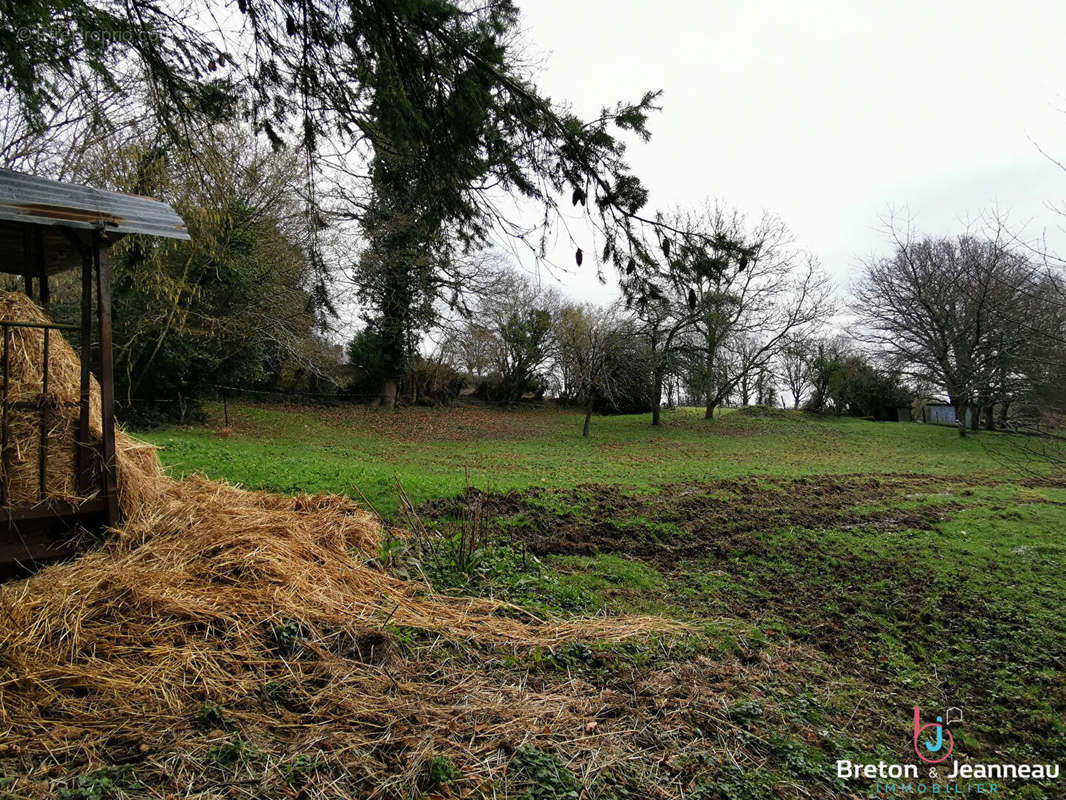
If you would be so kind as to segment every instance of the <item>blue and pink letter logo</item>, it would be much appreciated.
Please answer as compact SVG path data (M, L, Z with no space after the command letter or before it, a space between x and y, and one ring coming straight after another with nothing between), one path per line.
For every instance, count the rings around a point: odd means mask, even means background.
M950 730L943 722L943 718L938 716L936 722L924 724L921 723L919 706L914 706L914 730L913 743L916 754L926 763L935 764L945 761L950 755L954 746L953 738ZM935 741L925 740L920 748L919 742L922 732L935 727ZM923 753L923 749L932 754L939 754L944 748L944 739L945 733L947 738L947 749L940 758L928 757Z

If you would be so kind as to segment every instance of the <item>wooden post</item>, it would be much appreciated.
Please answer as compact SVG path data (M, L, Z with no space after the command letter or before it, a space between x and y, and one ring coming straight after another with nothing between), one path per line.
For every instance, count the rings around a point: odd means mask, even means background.
M48 425L48 407L50 340L50 328L44 328L42 354L43 358L42 377L42 388L40 408L39 445L39 497L42 501L46 499L47 481L47 443L49 430Z
M110 271L106 253L102 248L102 238L99 231L94 231L92 244L93 258L96 264L97 300L97 313L99 325L101 408L102 430L102 452L104 463L104 490L107 506L108 525L116 525L121 522L117 491L117 472L115 454L114 388L112 337Z
M9 389L10 375L9 370L10 354L10 326L3 325L3 347L2 364L3 378L2 417L0 437L0 459L2 459L2 485L0 485L0 502L6 506L10 504L9 470L8 433L9 401Z
M45 255L44 232L38 228L35 232L35 249L36 265L39 287L40 304L47 312L50 301L50 295Z
M90 412L90 369L92 332L91 317L93 260L91 245L89 249L82 249L81 313L80 348L81 365L78 432L75 447L78 494L84 496L92 490L92 467L89 424Z
M37 261L36 250L38 242L36 231L30 229L36 226L24 225L22 229L22 260L20 265L23 271L24 291L28 297L33 298L33 286L32 277L36 269Z

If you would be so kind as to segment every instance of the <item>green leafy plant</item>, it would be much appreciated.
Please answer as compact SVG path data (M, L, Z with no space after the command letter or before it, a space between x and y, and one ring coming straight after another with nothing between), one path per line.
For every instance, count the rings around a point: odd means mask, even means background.
M390 531L383 536L378 546L377 560L385 569L394 566L406 548L406 542L401 538L393 535Z
M206 701L197 713L195 718L195 722L198 727L209 730L214 729L228 730L235 728L235 722L226 715L224 709L219 705L210 701Z
M757 722L763 717L764 711L762 704L755 700L744 700L732 706L728 711L728 715L731 720L743 727L749 727Z
M299 622L292 620L287 620L279 624L273 623L269 626L274 646L278 653L284 656L294 656L301 652L304 635L302 627Z
M282 772L289 787L295 789L304 787L321 764L320 759L316 756L302 754L281 765Z
M693 800L772 800L776 797L771 785L768 785L769 776L756 770L752 771L744 771L730 763L719 767L711 779L697 781L687 796Z
M271 680L263 685L263 690L267 697L277 703L285 703L290 701L291 697L290 686L285 681Z
M516 789L522 790L517 796L523 800L578 800L582 791L582 785L570 769L555 756L524 744L516 750L508 768L508 776L512 781Z
M418 533L417 540L420 551L431 563L431 571L445 578L446 583L460 585L466 582L483 562L490 545L490 537L482 524L483 512L483 500L480 493L471 489L468 483L460 516L450 531L428 530L417 513L402 486L398 484L405 519L409 527Z
M133 779L131 766L108 766L87 775L79 776L73 786L61 787L58 791L58 797L62 800L109 800L123 797L126 789L136 789L139 785Z
M462 774L449 758L441 755L433 758L428 762L426 791L435 791L444 785L458 780Z
M211 748L208 752L208 758L217 766L224 769L231 769L239 763L246 760L253 759L258 756L258 751L253 744L239 737L238 737Z

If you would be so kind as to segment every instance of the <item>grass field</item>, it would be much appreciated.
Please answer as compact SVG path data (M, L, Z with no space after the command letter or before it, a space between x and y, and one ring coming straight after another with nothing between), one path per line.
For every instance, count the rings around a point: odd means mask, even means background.
M729 410L709 425L700 409L665 411L663 427L651 428L648 416L595 417L590 439L580 437L582 415L553 409L502 411L473 407L457 409L415 408L391 416L365 408L296 408L231 405L230 430L221 427L222 407L209 405L209 426L137 432L139 436L161 447L164 462L178 473L197 471L252 487L287 493L329 491L363 495L385 514L398 509L397 480L415 502L456 494L469 485L488 491L603 483L641 491L674 482L758 475L789 477L826 473L905 472L977 476L1009 475L1010 471L998 436L960 438L949 428L871 422L847 418L830 420L777 412L769 415L735 414Z
M386 540L378 559L392 570L426 575L440 591L501 597L537 614L653 613L685 621L694 633L671 642L583 645L527 658L521 664L537 681L582 680L619 699L608 713L656 714L643 735L661 738L659 763L622 765L586 793L600 797L673 796L740 798L879 796L870 782L837 779L835 761L917 763L912 747L914 705L931 721L951 705L963 709L964 721L952 727L960 762L1055 763L1066 753L1066 542L1066 482L1042 465L1012 466L1010 442L995 433L962 439L949 429L745 409L708 422L691 409L667 412L662 428L651 428L646 417L595 418L591 439L580 437L581 415L557 410L414 409L388 415L372 410L231 406L232 429L222 430L213 407L208 427L153 430L140 435L160 446L163 460L175 473L194 471L272 491L361 493L388 518L417 527L415 518L399 514L398 482L416 506L422 536ZM997 781L997 795L1035 800L1066 797L1066 785L1058 781ZM574 797L568 778L529 798Z

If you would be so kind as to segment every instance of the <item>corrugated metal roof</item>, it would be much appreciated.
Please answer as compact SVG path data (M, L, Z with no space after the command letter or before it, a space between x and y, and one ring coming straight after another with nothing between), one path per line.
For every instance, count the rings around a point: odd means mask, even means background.
M102 224L107 232L132 233L180 239L190 239L182 219L168 204L148 197L108 191L31 176L0 168L0 220L86 229L96 228Z

